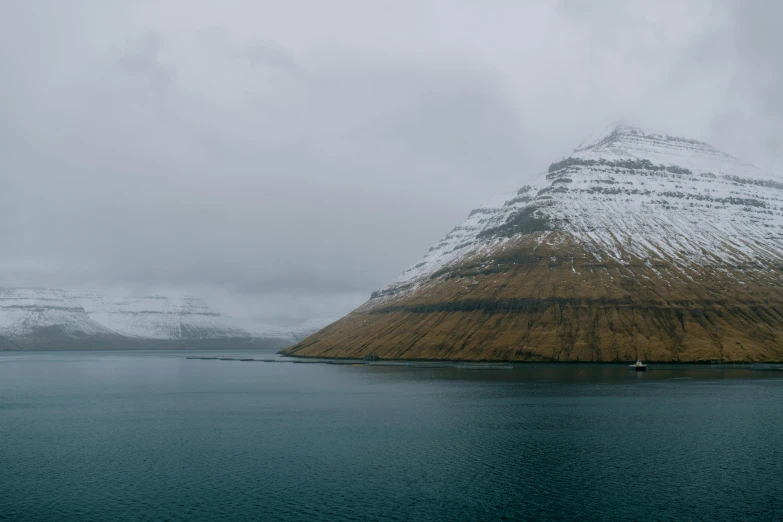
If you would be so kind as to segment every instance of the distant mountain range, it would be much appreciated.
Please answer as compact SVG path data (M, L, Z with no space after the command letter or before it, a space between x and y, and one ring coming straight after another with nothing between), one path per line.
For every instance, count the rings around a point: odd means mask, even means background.
M200 299L193 297L177 298L159 295L136 297L107 295L97 292L92 292L34 288L0 288L0 349L87 349L222 348L282 348L295 343L326 325L330 320L314 319L292 327L268 326L251 320L223 316L212 310Z
M354 312L285 351L296 356L359 357L373 354L382 358L559 361L633 361L638 357L654 361L783 361L783 180L699 141L639 128L619 125L595 136L511 193L472 211L466 221L451 231L418 262Z

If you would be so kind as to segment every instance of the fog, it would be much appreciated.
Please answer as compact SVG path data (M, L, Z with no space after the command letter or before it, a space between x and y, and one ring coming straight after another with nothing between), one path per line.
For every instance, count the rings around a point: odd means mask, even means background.
M341 315L368 298L371 292L399 275L479 204L501 192L515 190L599 129L621 121L700 139L771 172L783 173L783 102L780 96L783 3L772 1L610 2L320 1L28 1L0 1L0 285L118 288L135 292L190 292L226 313L284 321Z

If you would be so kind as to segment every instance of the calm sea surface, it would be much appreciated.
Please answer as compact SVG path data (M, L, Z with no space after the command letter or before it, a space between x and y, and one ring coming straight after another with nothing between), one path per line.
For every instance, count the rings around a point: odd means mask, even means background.
M68 521L179 520L494 520L498 519L665 520L780 520L783 514L783 374L697 367L656 368L642 375L617 366L525 365L501 371L272 363L185 359L187 352L58 353L0 353L0 519ZM270 352L242 353L245 357L272 356Z

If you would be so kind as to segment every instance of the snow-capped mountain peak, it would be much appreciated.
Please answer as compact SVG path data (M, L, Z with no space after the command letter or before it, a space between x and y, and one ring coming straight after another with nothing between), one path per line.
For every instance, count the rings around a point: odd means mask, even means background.
M467 256L486 255L521 235L533 234L542 240L554 234L567 233L592 251L621 262L630 255L640 258L677 258L679 262L698 265L712 263L717 260L739 263L744 261L759 262L783 252L783 180L700 141L619 124L604 131L576 147L573 153L552 164L547 171L532 177L517 192L503 195L492 203L473 210L465 222L451 231L415 265L404 272L399 279L373 294L378 297L413 288L446 267L462 262Z
M616 125L605 130L579 145L569 157L597 160L614 161L625 159L647 160L656 165L675 165L692 171L697 174L709 172L718 175L741 175L751 177L772 177L772 175L719 150L707 143L693 139L675 136L664 132L625 125Z

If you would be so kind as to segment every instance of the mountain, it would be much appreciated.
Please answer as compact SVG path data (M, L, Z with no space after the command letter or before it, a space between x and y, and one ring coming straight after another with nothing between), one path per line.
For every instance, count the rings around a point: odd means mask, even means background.
M449 233L400 278L375 292L369 301L344 318L285 351L296 356L359 357L374 353L382 358L427 359L567 361L629 361L639 357L649 361L783 361L783 212L783 180L699 141L627 126L617 126L595 136L517 190L472 211L466 221Z
M117 296L109 296L94 292L69 292L71 300L81 305L91 319L126 338L134 340L155 341L181 343L191 346L198 346L217 342L228 343L233 347L241 347L252 342L253 336L248 332L232 324L216 312L210 309L201 299L194 297L172 297L160 295L152 295L135 297Z
M33 288L0 288L0 349L117 349L194 348L281 348L291 345L324 326L327 322L318 320L291 327L270 326L220 315L196 297L175 297L159 295L138 296L134 297L109 295L99 292Z
M73 347L78 344L89 346L95 343L111 346L123 340L122 336L90 318L83 308L72 301L64 291L55 289L0 288L0 349L44 348L51 346Z

